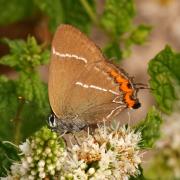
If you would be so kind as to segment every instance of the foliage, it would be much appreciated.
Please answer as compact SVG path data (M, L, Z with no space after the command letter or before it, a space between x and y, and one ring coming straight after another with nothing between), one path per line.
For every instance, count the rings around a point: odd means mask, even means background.
M151 160L149 168L146 173L146 176L152 179L164 179L165 176L168 179L179 179L179 148L180 150L179 141L179 132L178 127L179 114L173 122L173 112L177 112L174 114L178 114L178 110L179 96L178 91L180 83L180 53L175 52L167 45L163 50L156 55L149 63L148 72L151 78L150 81L150 85L152 89L152 93L154 96L159 108L165 113L172 116L165 116L168 121L166 121L167 124L169 120L168 126L163 128L162 133L163 138L161 138L161 142L154 156ZM161 176L163 172L163 177Z
M75 1L71 0L65 1L61 0L61 2L63 6L64 19L63 23L71 24L76 27L77 27L83 31L87 33L89 33L92 25L92 21L87 13L85 7L84 9L82 2L84 1L82 0ZM95 4L94 0L88 0L88 5L92 10L94 14L95 12Z
M110 43L104 48L104 51L106 54L110 59L111 60L115 62L117 62L124 57L123 56L121 49L119 47L119 43L115 41L114 41Z
M66 1L60 0L54 0L53 3L51 1L47 0L43 1L44 0L38 1L40 0L34 0L36 6L44 13L49 17L49 23L51 31L53 32L55 31L57 26L61 23L66 23L71 24L78 27L79 28L83 31L85 32L89 32L90 25L91 21L89 17L84 8L83 9L81 3L79 0L77 1L70 0ZM92 0L88 1L88 2L91 6L92 9L95 9L94 1Z
M52 1L46 0L34 0L34 4L39 8L39 10L47 16L48 16L49 20L49 27L52 32L54 32L56 28L58 25L59 24L63 22L63 17L64 17L63 13L63 9L62 4L60 0L53 0L53 4Z
M14 69L18 74L18 78L15 80L11 80L6 77L2 76L0 78L0 105L1 119L2 125L0 128L0 138L8 140L12 140L18 142L28 136L37 129L45 123L41 119L46 119L49 109L47 93L47 86L42 81L39 76L37 69L38 66L47 63L49 58L49 50L43 50L43 48L37 44L36 40L32 37L28 37L27 42L20 40L11 40L5 39L4 42L8 44L10 48L10 54L6 55L2 57L0 63L8 66ZM28 127L28 130L23 128ZM32 116L29 115L32 114Z
M130 39L133 43L141 45L142 44L146 41L148 36L149 36L149 32L151 31L151 27L146 25L140 25L135 29L133 30L130 36Z
M108 44L106 44L104 48L104 52L107 57L116 59L115 63L119 63L121 59L130 55L131 51L131 46L135 44L141 45L146 41L151 29L148 26L142 25L137 26L133 24L133 19L136 13L134 4L133 0L126 1L124 0L106 0L103 13L99 15L96 10L96 5L95 0L76 0L78 1L69 0L65 1L61 0L54 0L53 3L49 0L28 0L30 1L22 0L15 0L11 1L2 1L0 5L1 9L1 14L0 25L8 24L28 18L36 18L40 19L39 14L48 18L50 32L54 32L59 24L64 23L70 24L80 28L83 32L90 33L91 28L93 23L99 28L103 30L110 40Z
M135 16L136 13L134 4L133 0L126 1L124 0L106 0L104 11L100 22L102 26L109 35L111 39L111 43L106 46L104 50L106 56L110 58L114 57L119 58L115 61L118 62L123 58L129 56L131 51L130 49L133 44L143 44L146 40L149 35L151 28L147 26L143 25L135 26L132 21Z
M28 37L26 42L22 40L12 40L4 39L1 41L5 43L9 46L10 50L10 55L8 55L4 56L1 60L1 64L3 64L9 66L13 68L17 71L28 73L34 70L35 67L43 64L47 64L48 62L49 56L49 52L48 50L44 50L43 52L43 48L37 44L36 39L33 37Z
M102 24L109 33L113 35L113 37L117 37L121 35L126 32L128 32L132 25L132 19L135 15L135 11L134 4L132 0L127 1L123 0L107 0L105 4L105 6L103 14L101 21Z
M85 9L82 7L81 0L76 1L70 0L65 1L61 0L53 0L53 2L50 0L33 0L25 1L27 0L22 0L4 1L4 0L0 2L0 7L1 12L0 25L5 25L16 22L17 21L24 20L28 17L29 18L34 18L38 15L41 14L47 16L49 20L49 27L52 33L53 32L54 32L59 24L64 23L68 23L76 26L85 32L89 32L91 26L90 26L92 21L90 19ZM88 0L88 3L93 10L94 12L95 10L95 4L94 0Z
M0 10L1 14L0 21L0 25L7 25L24 19L29 17L33 15L33 11L34 7L33 2L32 0L27 1L25 0L10 0L12 1L1 0L0 3Z
M1 120L0 133L0 137L1 141L3 137L4 140L10 140L14 136L14 132L12 131L13 127L12 119L14 118L18 105L17 101L18 97L16 95L16 82L8 79L6 77L2 76L0 76L0 106Z
M13 144L6 142L0 141L0 159L1 163L0 168L0 175L1 177L7 174L7 171L9 170L8 166L9 168L12 163L12 161L18 161L19 159L19 157L17 147L16 148Z
M154 108L151 108L146 117L146 118L137 125L136 130L141 132L142 136L142 141L140 143L141 148L152 148L154 144L160 136L160 127L163 121L162 120L160 115L158 111L153 107Z
M164 50L163 50L159 53L150 61L148 71L149 75L151 76L150 83L152 90L152 92L158 104L160 109L164 112L169 114L173 111L173 107L174 101L178 99L178 95L175 91L176 86L180 84L180 69L179 71L180 63L180 53L176 53L172 51L172 49L168 46L166 46Z

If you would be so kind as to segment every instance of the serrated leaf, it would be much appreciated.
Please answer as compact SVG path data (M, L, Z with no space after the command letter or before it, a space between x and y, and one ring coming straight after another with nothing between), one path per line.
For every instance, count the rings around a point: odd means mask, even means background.
M86 33L89 33L92 21L91 20L85 9L82 5L80 0L75 1L73 0L65 0L67 1L61 0L61 2L63 6L64 19L64 23L70 24L73 25L78 28L82 31ZM88 4L95 13L95 4L94 0L88 0L87 2Z
M27 41L19 40L15 40L3 39L2 41L8 45L10 49L10 54L6 55L1 58L0 63L1 64L9 66L13 68L15 68L16 71L20 71L29 72L33 70L35 68L40 65L47 64L49 60L50 54L51 53L47 50L43 50L41 46L38 45L34 37L29 37L28 36Z
M17 21L19 21L23 19L31 16L33 12L34 6L32 0L27 0L29 1L23 0L10 0L12 1L1 0L0 3L0 13L1 11L0 25L5 25L13 23Z
M149 63L148 72L151 78L149 82L152 89L153 89L152 92L158 104L160 109L164 112L169 114L172 112L174 103L178 98L178 94L175 93L175 86L178 86L180 83L180 53L177 53L173 52L169 46L166 46L165 49L158 53L156 57L152 59Z
M137 125L136 130L136 131L140 131L142 136L142 140L139 145L140 147L144 149L147 148L152 148L156 141L160 136L160 127L163 121L158 111L154 107L150 109L145 119Z
M131 29L132 24L132 20L135 15L135 10L133 1L131 0L125 1L127 0L106 0L105 5L104 11L101 19L101 23L106 30L114 37L118 37Z
M18 149L13 145L11 143L0 141L0 163L1 161L0 166L0 177L7 176L7 172L10 168L11 165L13 161L18 161L19 159L18 153Z
M39 107L41 107L47 103L47 87L42 81L37 73L38 72L27 73L21 72L18 79L17 91L17 95L25 98L27 102L28 101L37 101L35 102L39 104Z
M21 96L26 97L26 102L24 105L23 110L21 114L21 118L22 124L21 129L23 136L23 137L27 137L37 130L45 124L47 119L50 112L50 110L48 98L48 94L47 85L42 82L38 74L32 74L29 78L29 74L27 74L21 73L21 77L18 82L17 93Z
M17 71L19 75L17 79L13 81L6 78L2 77L0 83L0 100L1 120L3 124L0 128L1 132L0 130L0 136L2 139L9 140L16 142L16 143L32 134L32 133L45 124L48 115L50 110L48 99L47 90L47 86L41 80L37 71L37 67L48 62L49 58L49 51L43 49L39 46L34 38L29 37L27 42L19 40L11 41L13 40L5 40L10 47L10 54L3 57L0 62L13 68Z
M54 32L59 24L63 22L64 18L63 9L62 4L60 0L52 0L54 1L46 0L34 0L35 5L45 14L49 17L49 26L51 31Z
M16 135L15 135L17 127L17 121L16 123L17 114L19 107L20 103L18 99L18 95L17 90L19 87L19 82L17 81L8 80L8 79L4 77L0 77L0 111L1 117L0 136L0 140L4 140L15 141ZM29 136L34 132L44 125L46 122L47 117L50 112L50 110L47 93L47 86L43 85L43 89L39 89L39 87L42 83L41 81L39 85L38 86L38 87L34 87L34 91L40 91L40 94L34 97L32 101L27 101L23 102L23 105L20 113L18 116L18 120L20 125L19 134L20 132L19 139L19 140L23 140Z

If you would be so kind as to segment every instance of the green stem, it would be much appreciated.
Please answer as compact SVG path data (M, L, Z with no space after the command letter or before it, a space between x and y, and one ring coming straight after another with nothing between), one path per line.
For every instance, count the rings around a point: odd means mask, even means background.
M96 14L95 14L90 6L87 1L88 0L80 0L80 1L82 5L85 9L87 13L93 22L94 24L98 25L99 23L97 19L97 18Z
M21 132L20 134L21 126L21 120L20 116L24 106L25 100L24 98L20 97L19 98L19 103L16 115L14 119L15 129L14 143L17 144L19 144L20 140Z

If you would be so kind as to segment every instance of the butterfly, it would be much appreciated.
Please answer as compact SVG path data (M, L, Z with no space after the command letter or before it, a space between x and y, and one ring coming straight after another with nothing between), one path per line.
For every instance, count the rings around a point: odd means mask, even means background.
M60 25L55 34L52 42L51 59L49 69L49 78L48 85L49 101L53 112L49 117L48 122L50 127L54 130L61 133L65 133L82 130L86 127L100 123L104 121L109 121L121 113L122 110L127 108L136 109L140 107L141 105L137 97L138 89L133 81L133 78L129 76L126 72L106 59L99 48L95 44L95 43L79 30L71 25Z

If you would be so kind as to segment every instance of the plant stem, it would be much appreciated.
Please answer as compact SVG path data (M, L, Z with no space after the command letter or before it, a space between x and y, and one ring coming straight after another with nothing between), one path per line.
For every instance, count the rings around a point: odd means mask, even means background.
M90 6L87 1L88 0L80 0L80 1L82 5L85 9L87 13L93 22L94 24L98 25L99 24L97 18L96 14L95 14Z
M15 129L14 143L17 144L19 144L20 138L21 121L21 120L20 116L24 106L25 100L23 97L19 97L19 99L18 97L19 103L16 115L14 119Z

